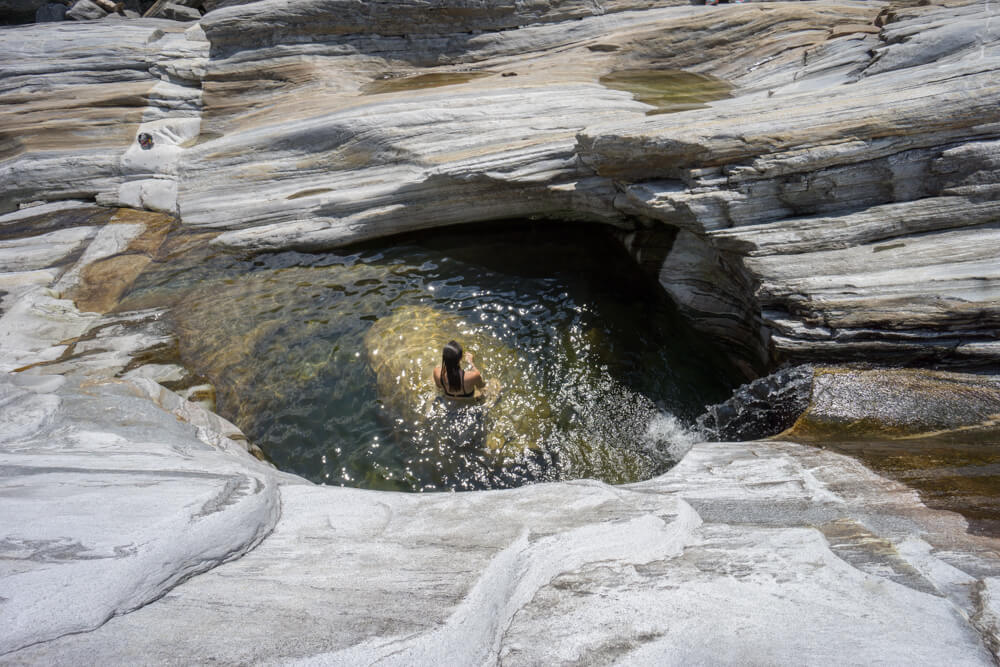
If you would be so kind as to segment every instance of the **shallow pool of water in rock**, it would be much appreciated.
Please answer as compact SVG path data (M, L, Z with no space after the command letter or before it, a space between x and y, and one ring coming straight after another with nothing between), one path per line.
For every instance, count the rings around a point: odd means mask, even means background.
M175 258L166 257L142 275L121 309L168 305L183 364L216 384L219 412L234 422L281 467L321 483L404 490L501 488L539 480L589 478L626 483L666 471L693 436L686 430L705 405L725 397L734 384L716 353L685 328L663 296L605 230L584 225L457 228L324 255L289 252L250 257L219 254L201 257L189 248ZM463 406L436 396L429 374L440 361L440 346L454 336L472 352L483 374L499 383L501 389L483 403Z
M485 76L490 76L494 72L476 71L466 72L442 72L401 76L389 76L372 81L362 87L362 93L368 95L375 95L440 87L463 84Z
M822 440L796 437L799 442L811 442L817 446L855 457L877 472L917 490L923 502L932 508L954 511L967 518L970 533L1000 537L1000 428L993 427L894 440L872 437L859 440L841 439L829 436Z
M646 115L653 115L702 108L709 102L730 97L733 89L732 84L713 76L677 70L647 69L633 69L612 72L601 77L599 82L606 87L632 93L636 100L653 106L655 109L648 111Z

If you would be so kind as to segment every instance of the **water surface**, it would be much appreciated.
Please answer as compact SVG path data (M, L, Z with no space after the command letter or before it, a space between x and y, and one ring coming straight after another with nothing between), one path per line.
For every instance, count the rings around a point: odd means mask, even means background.
M636 100L655 107L646 114L652 115L697 109L706 107L708 102L730 97L734 87L729 83L716 77L679 70L645 69L634 69L612 72L600 78L600 83L606 87L632 93Z
M219 413L233 421L281 467L322 483L404 490L502 488L539 480L596 478L615 483L643 479L665 471L694 437L686 429L706 405L726 397L735 382L712 349L686 329L657 286L641 274L608 231L587 225L522 224L495 227L469 226L326 254L287 252L251 257L204 254L188 248L164 257L141 277L121 309L168 305L182 363L216 385ZM446 337L456 337L475 353L479 369L503 388L490 404L459 406L427 392L431 368L440 362L440 344ZM388 355L384 366L372 355Z
M894 439L873 437L856 439L829 437L811 442L815 445L857 458L878 473L903 483L917 491L925 504L933 508L957 512L967 519L970 533L1000 537L1000 427L986 427L917 437ZM810 442L809 438L797 437L798 442Z
M493 72L477 71L467 72L444 72L420 74L405 76L391 76L374 80L362 87L362 93L368 95L374 95L424 89L462 84L483 77L493 74Z

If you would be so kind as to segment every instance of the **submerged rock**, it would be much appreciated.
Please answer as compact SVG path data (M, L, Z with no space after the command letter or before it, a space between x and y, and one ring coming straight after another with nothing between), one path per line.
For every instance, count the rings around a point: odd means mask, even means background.
M443 397L434 384L432 373L434 367L441 364L441 349L451 340L458 340L466 351L474 354L477 365L488 381L479 402L457 408L465 417L472 413L484 422L481 432L458 433L459 439L471 437L471 444L485 447L501 455L517 456L547 440L553 419L551 406L539 387L521 371L523 363L514 350L471 326L459 316L440 312L429 307L409 306L398 309L392 316L380 318L364 336L369 362L376 373L379 396L391 414L418 428L429 426L433 437L447 438L456 418L454 411L457 405Z

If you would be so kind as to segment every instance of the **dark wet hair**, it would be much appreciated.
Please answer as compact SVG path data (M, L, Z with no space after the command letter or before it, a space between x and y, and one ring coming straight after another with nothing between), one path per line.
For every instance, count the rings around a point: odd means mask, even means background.
M453 392L464 393L464 374L460 367L460 363L463 357L463 350L460 344L453 340L444 346L442 357L442 366L447 378L447 386Z

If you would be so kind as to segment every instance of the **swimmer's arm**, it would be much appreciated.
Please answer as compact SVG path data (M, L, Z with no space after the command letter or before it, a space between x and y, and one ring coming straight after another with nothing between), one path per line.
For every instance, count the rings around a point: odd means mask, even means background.
M473 356L471 352L466 352L465 359L469 366L470 370L465 375L465 380L471 384L472 388L483 388L486 384L479 370L475 366L473 362Z

